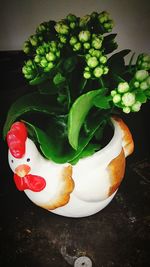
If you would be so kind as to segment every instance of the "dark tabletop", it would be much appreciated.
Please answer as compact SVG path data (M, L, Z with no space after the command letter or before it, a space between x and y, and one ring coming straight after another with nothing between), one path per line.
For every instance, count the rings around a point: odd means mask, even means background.
M73 266L76 259L81 256L88 256L92 261L94 267L137 267L150 266L150 258L149 254L150 240L150 155L150 132L149 127L150 105L146 104L138 114L124 117L134 137L135 147L134 153L127 160L126 173L123 181L114 199L106 208L95 215L89 217L77 219L67 218L53 214L43 209L36 206L27 198L25 194L18 191L13 182L13 175L7 163L7 147L1 136L0 159L0 253L0 266L5 267L17 266L15 267L66 267ZM16 51L14 52L0 52L0 59L1 91L0 93L1 115L0 123L2 132L2 127L6 118L7 111L11 103L22 93L20 90L26 90L27 85L21 74L21 66L25 56L21 53ZM88 265L82 264L83 267Z

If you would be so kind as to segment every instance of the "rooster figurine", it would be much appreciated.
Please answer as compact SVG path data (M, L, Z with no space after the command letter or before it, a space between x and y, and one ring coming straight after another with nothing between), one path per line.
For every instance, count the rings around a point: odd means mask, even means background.
M58 164L50 160L45 159L39 152L35 144L28 136L26 125L22 122L15 122L7 134L7 141L9 148L8 156L9 160L9 164L14 174L14 181L18 189L25 192L29 199L37 205L57 214L69 217L84 217L94 214L104 208L113 198L123 178L125 169L125 158L132 153L134 146L131 134L125 123L119 118L113 116L112 121L114 128L114 134L110 142L102 149L91 156L81 159L74 166L68 163L62 164Z

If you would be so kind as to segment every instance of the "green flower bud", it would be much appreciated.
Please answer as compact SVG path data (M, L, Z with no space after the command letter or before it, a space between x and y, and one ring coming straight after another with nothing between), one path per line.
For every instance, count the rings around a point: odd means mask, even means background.
M138 70L135 75L136 80L141 81L143 81L149 76L148 71L144 70Z
M98 17L98 18L100 22L100 23L104 24L103 23L108 21L109 19L109 13L105 11L104 11L100 13Z
M60 51L58 50L55 54L58 59L60 56Z
M45 72L48 72L54 67L54 63L53 62L49 62L45 68L44 69Z
M95 37L93 41L92 39L92 47L96 49L100 49L102 46L102 40L97 37Z
M57 46L57 42L55 41L51 41L50 44L51 48L55 48L56 50Z
M98 50L93 50L92 55L93 56L98 57L96 58L100 58L101 54L102 56L102 51Z
M100 67L96 67L93 72L94 76L97 78L101 77L103 73L103 69Z
M136 101L132 106L132 111L134 112L138 112L139 111L141 107L141 103L138 101Z
M90 20L91 19L89 15L85 15L84 17L80 18L79 25L82 29L83 28L86 27Z
M28 47L24 47L23 50L24 53L29 54L30 52L30 48Z
M33 61L31 59L27 61L26 64L29 68L29 66L33 67Z
M91 59L91 55L90 54L86 54L85 56L86 62L90 57Z
M41 67L47 67L48 63L46 59L44 58L43 58L40 63Z
M70 26L71 29L75 29L76 25L76 23L75 22L71 22L69 26Z
M90 40L90 36L91 36L90 32L86 30L87 31L81 31L78 36L80 41L83 42L88 42Z
M105 56L101 56L100 59L99 59L102 64L105 64L107 61L107 57Z
M26 79L31 80L32 79L32 75L24 74L26 75L24 75Z
M131 110L129 107L124 107L123 110L124 113L129 114Z
M83 47L86 49L90 49L90 43L86 42L84 44L83 42Z
M88 72L90 72L90 69L87 65L84 70Z
M87 65L91 68L95 68L98 64L98 61L96 57L90 57L87 61Z
M86 79L90 79L91 77L91 76L90 72L86 71L83 73L84 78Z
M61 22L57 22L55 26L56 33L57 32L61 34L68 35L69 31L69 28L67 24L66 25L64 21L59 21Z
M50 53L46 54L46 59L49 61L53 61L57 58L56 57L52 52L48 52Z
M29 52L30 54L30 49L31 51L30 46L30 45L29 41L26 41L25 43L24 41L23 48L24 53L28 54Z
M23 74L26 74L27 72L26 67L24 65L22 69Z
M129 91L130 87L129 89L129 84L126 82L120 82L118 86L118 92L120 93L124 93L128 91Z
M40 46L36 49L36 53L39 55L44 55L45 53L45 51L44 46Z
M125 106L128 107L132 106L135 102L135 94L130 92L125 93L122 97L122 101Z
M79 51L81 48L81 42L80 44L79 42L75 44L73 48L74 51Z
M66 18L67 18L68 21L72 22L76 22L77 21L77 17L73 14L68 14Z
M70 42L69 40L70 45L75 45L76 44L78 40L76 36L73 36L70 38Z
M67 40L66 36L63 35L59 35L60 42L64 44L68 43L67 42Z
M89 54L93 56L94 50L95 52L94 48L90 48L92 49L89 49Z
M44 23L42 23L37 27L36 32L39 33L37 32L42 32L46 31L46 25L45 27Z
M140 89L144 91L144 90L148 89L149 86L148 85L146 81L142 81L144 82L141 82L140 87Z
M36 35L31 35L33 36L30 36L29 40L32 45L33 46L37 46L38 43L38 39Z
M109 71L109 69L106 65L103 69L103 74L107 74Z
M103 25L105 29L109 32L112 30L113 26L113 21L111 20L105 23L103 24L105 25Z
M134 83L134 87L137 88L139 88L140 84L138 81L135 81Z
M117 93L117 91L113 90L112 89L111 94L112 97L116 95Z
M41 61L41 57L38 55L36 55L34 59L35 62L38 63Z
M120 102L121 101L121 97L120 94L116 94L113 96L113 100L114 104L116 104Z

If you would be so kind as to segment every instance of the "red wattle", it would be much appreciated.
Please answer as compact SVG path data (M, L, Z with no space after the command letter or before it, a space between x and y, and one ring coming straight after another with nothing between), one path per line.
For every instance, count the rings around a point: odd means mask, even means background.
M44 178L40 177L41 176L33 175L29 174L23 177L20 177L16 174L14 174L14 181L18 190L20 191L24 191L24 190L28 189L34 192L38 192L42 191L45 187L46 186L46 182Z

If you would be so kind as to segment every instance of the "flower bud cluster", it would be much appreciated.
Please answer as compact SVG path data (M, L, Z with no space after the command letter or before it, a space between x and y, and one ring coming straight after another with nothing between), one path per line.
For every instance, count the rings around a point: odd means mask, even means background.
M43 22L38 26L34 35L30 36L28 40L24 44L24 52L31 55L38 70L42 73L42 71L47 72L51 71L56 65L60 59L60 55L62 48L65 55L73 53L76 53L76 56L82 58L83 68L83 75L85 79L97 79L104 75L108 73L107 60L105 53L105 46L109 45L103 35L105 32L110 32L113 26L113 23L108 13L106 12L97 13L96 11L91 14L80 18L72 14L67 15L63 20L57 22L53 21ZM27 75L29 80L30 75Z
M55 22L51 21L46 21L48 22L44 22L39 25L36 29L36 32L37 34L50 33L52 29L53 26L54 28Z
M108 68L106 65L107 61L107 57L103 54L103 46L102 48L103 40L103 36L99 34L92 34L87 30L83 30L79 32L78 36L72 36L70 39L70 44L75 52L76 52L83 55L85 59L86 65L84 69L84 73L83 74L84 78L88 79L93 78L100 78L103 74L107 74L108 72Z
M115 106L122 108L122 109L124 113L137 112L139 111L143 102L142 99L140 102L139 94L139 92L141 96L141 91L143 96L144 94L145 101L147 100L147 96L150 96L150 78L149 73L145 70L138 70L135 74L135 75L131 81L130 84L127 82L126 81L122 82L119 83L117 88L116 89L111 91L112 100Z
M36 35L31 35L28 40L24 42L23 47L23 49L24 53L29 54L38 47L38 45L42 44L43 40L43 36L40 34L34 34Z
M40 68L41 67L44 71L45 72L49 72L57 63L60 57L60 49L59 45L56 41L52 41L48 43L44 43L36 49L36 54L34 58L34 60Z
M75 15L71 14L69 14L65 19L60 21L56 23L55 28L55 29L57 33L57 35L59 39L62 44L66 44L68 41L69 37L71 33L72 32L77 28L78 24L78 19Z
M148 91L146 90L150 90L150 76L148 72L149 71L143 70L138 70L135 74L134 79L132 81L133 86L135 89L139 89L145 93Z
M97 31L103 34L104 33L111 32L114 25L114 23L112 19L110 17L109 13L105 11L104 11L100 13L94 12L90 15L85 15L84 17L80 18L79 23L80 28L85 29L96 29L96 33Z
M23 47L23 51L27 54L34 53L36 49L40 44L41 46L43 42L46 42L51 41L55 33L54 27L55 23L54 21L47 21L49 22L44 22L39 25L36 29L36 33L35 34L30 36L26 42L25 40Z
M33 60L29 59L31 60L28 60L25 64L22 69L22 71L24 75L27 80L31 80L35 78L37 74L37 68L36 64Z
M140 54L137 59L136 65L139 70L148 70L149 72L150 68L150 55L146 54L142 53L144 54Z
M109 13L105 11L101 12L98 16L98 20L102 27L103 27L103 31L106 32L111 32L113 28L114 24L113 20L111 19Z
M86 65L84 69L84 73L83 74L84 78L88 79L91 78L99 78L103 75L107 74L109 70L107 66L106 65L107 61L107 57L105 56L101 50L96 50L98 49L91 48L85 56L86 60Z

